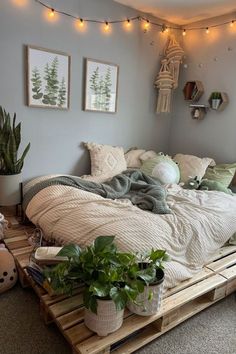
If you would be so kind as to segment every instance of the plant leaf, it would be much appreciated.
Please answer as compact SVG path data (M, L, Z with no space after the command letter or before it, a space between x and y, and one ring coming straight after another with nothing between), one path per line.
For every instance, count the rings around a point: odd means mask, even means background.
M59 252L57 255L57 256L61 256L71 258L75 258L80 256L81 250L79 246L75 244L71 244L64 246Z
M115 287L112 287L110 291L110 296L111 298L114 302L116 306L117 311L123 310L125 308L127 301L128 300L127 295L124 290L125 289L119 289Z
M109 291L110 289L108 284L104 284L100 283L97 281L96 281L92 283L89 288L89 293L90 291L93 295L103 298L101 297L105 297L109 295Z
M104 251L107 247L111 246L114 240L115 236L100 236L96 238L94 242L94 248L96 253Z

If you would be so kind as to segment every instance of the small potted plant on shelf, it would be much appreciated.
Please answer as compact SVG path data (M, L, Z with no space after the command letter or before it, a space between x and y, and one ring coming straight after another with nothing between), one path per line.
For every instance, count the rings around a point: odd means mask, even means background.
M71 291L76 284L80 283L84 283L84 287L85 325L100 336L105 336L121 327L123 320L123 315L124 309L128 301L134 302L139 293L143 292L144 288L144 282L135 275L139 268L137 264L135 254L129 253L118 252L117 248L114 243L114 236L101 236L96 239L92 245L82 250L76 245L72 245L64 246L57 256L68 256L68 261L60 263L54 268L45 270L45 274L50 285L57 293L63 293ZM144 269L141 273L144 279L146 271Z
M27 145L20 158L17 157L18 151L21 141L21 123L16 124L16 115L15 113L12 121L10 115L1 107L0 107L0 205L2 206L15 205L20 203L20 184L22 179L21 174L25 158L30 148L30 143Z
M163 263L169 260L169 256L167 255L165 250L155 250L153 249L145 254L137 254L139 268L139 272L135 270L132 275L132 269L130 269L129 276L137 281L140 280L144 283L144 291L138 295L135 302L128 302L127 306L129 310L139 315L146 316L153 315L157 313L160 308L161 304L163 288L164 278Z
M211 101L211 108L215 110L217 110L219 107L221 103L221 93L219 92L213 92L210 99Z

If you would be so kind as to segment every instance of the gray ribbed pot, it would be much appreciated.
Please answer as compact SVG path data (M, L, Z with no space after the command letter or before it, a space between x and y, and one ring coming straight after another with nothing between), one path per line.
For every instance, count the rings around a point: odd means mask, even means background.
M16 205L20 203L21 199L20 186L21 181L22 183L22 175L20 172L19 174L9 175L0 175L0 205L3 206L7 206Z
M157 272L157 280L155 283L145 286L144 291L144 292L138 295L136 299L137 305L131 302L128 302L127 307L130 311L136 314L143 316L148 316L156 314L159 311L161 304L163 290L164 280L164 273L162 269L158 269ZM152 293L152 297L153 298L149 299L150 295L150 291Z

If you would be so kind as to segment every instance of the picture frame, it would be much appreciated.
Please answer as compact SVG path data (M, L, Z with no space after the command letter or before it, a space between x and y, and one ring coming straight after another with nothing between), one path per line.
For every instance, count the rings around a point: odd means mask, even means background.
M61 109L65 110L69 109L70 103L70 80L71 58L68 54L60 51L52 50L35 46L28 45L26 46L27 76L27 105L31 107L44 108Z
M92 112L114 113L118 112L117 111L118 83L119 65L108 62L87 58L85 60L85 83L84 106L84 110Z

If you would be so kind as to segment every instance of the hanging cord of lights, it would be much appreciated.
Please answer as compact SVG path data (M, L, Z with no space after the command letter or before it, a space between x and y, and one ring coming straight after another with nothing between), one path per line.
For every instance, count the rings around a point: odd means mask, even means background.
M180 26L176 26L168 25L161 23L155 22L145 17L141 16L136 16L123 20L117 19L119 20L112 20L110 21L84 18L68 13L64 11L58 10L52 7L40 0L33 0L38 4L49 10L49 15L52 17L57 13L71 18L80 21L81 25L85 22L89 23L93 23L104 24L108 28L110 24L127 23L128 26L134 21L140 21L144 23L144 28L147 30L151 25L160 28L162 32L167 32L170 30L181 30L184 37L187 33L187 31L205 30L207 34L209 33L211 28L214 28L224 26L229 24L232 28L236 22L236 20L234 19L213 25L201 27L188 27L184 28Z

